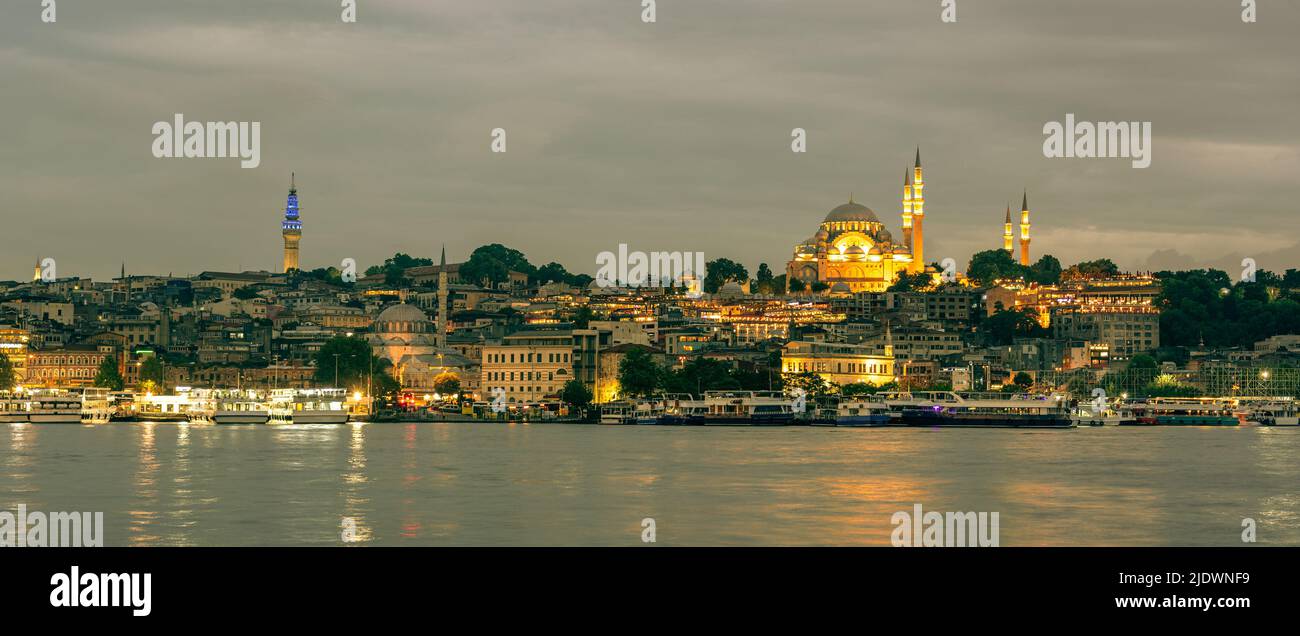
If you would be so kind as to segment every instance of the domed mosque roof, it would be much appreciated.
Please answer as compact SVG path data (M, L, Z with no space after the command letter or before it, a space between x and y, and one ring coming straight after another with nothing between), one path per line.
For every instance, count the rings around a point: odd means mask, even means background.
M397 304L384 309L377 317L375 323L418 322L429 322L429 319L425 312L417 307L407 304Z
M851 201L850 202L839 206L834 209L825 217L824 222L848 222L853 221L879 223L880 221L872 210L867 207Z

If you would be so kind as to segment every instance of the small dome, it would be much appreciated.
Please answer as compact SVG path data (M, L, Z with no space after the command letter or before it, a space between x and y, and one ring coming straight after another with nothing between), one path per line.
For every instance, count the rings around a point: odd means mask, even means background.
M869 254L874 255L879 255L882 253L879 247L880 246L874 246L870 249Z
M813 238L814 243L819 241L824 240L829 237L829 233L824 229L819 229Z
M834 209L825 217L824 222L843 222L854 221L875 223L879 223L878 218L872 210L860 204L851 202L839 206Z
M877 234L877 240L880 242L892 242L892 234L886 229L882 228Z
M846 294L851 292L851 289L847 283L841 282L837 282L831 286L830 291L832 293L844 293Z
M860 256L864 254L863 248L859 245L851 245L844 251L845 255L854 256Z
M718 291L718 295L722 297L732 298L739 297L744 295L744 289L737 281L731 281L724 284Z

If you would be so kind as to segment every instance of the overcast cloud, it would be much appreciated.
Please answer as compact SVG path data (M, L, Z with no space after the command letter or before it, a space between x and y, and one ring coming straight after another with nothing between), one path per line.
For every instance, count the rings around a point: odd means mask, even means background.
M926 259L965 262L973 252L1000 246L1004 210L1028 188L1034 223L1033 254L1054 253L1065 263L1110 256L1124 268L1231 266L1248 256L1272 271L1300 266L1297 199L1300 165L1300 1L1260 0L1258 24L1242 24L1238 0L958 0L958 23L940 23L938 0L659 0L657 24L642 24L640 0L360 0L357 24L342 24L338 0L58 0L58 23L40 23L40 0L5 0L0 6L0 279L26 279L37 256L57 258L60 275L110 277L124 260L130 273L190 274L204 270L277 269L280 258L279 226L290 172L296 172L302 205L304 269L356 258L364 269L397 251L462 260L477 245L496 241L524 251L536 265L555 259L573 271L594 273L596 253L627 243L641 250L693 250L781 271L794 245L812 234L826 212L850 197L872 208L898 237L902 174L920 145L926 172ZM1045 159L1042 126L1069 113L1088 121L1151 121L1155 142L1151 168L1134 170L1128 160ZM235 159L154 159L151 125L176 113L202 121L261 121L261 166L243 170ZM508 132L508 153L489 153L489 132L499 126ZM808 154L790 153L790 130L808 130Z

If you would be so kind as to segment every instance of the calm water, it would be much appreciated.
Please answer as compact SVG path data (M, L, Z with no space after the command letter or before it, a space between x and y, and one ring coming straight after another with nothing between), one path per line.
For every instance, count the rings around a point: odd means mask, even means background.
M659 545L889 544L891 515L918 503L933 511L999 511L1002 545L1239 545L1243 516L1257 520L1259 543L1300 545L1300 429L1092 428L1053 431L781 428L615 427L548 424L424 423L306 427L203 427L180 424L118 424L95 427L23 424L0 427L0 510L104 511L106 545L340 545L344 517L353 520L360 543L380 545L640 545L642 518L655 518Z

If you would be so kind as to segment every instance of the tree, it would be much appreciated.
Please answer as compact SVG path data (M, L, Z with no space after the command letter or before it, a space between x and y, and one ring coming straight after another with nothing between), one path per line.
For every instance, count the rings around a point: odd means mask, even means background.
M1116 275L1120 272L1117 265L1109 259L1098 259L1091 261L1084 261L1072 266L1061 273L1061 277L1067 279L1090 278L1098 278Z
M7 355L0 353L0 391L7 391L12 390L17 383L16 373L10 360Z
M246 286L235 289L232 294L236 299L245 300L249 300L258 297L258 290L252 286Z
M661 386L662 380L662 370L654 361L647 349L640 347L635 347L628 350L619 363L618 377L620 387L623 394L629 396L648 396Z
M560 396L561 400L580 410L586 409L591 404L593 397L591 389L584 383L577 379L571 379L563 386Z
M789 278L789 288L791 292L801 292L805 291L807 287L805 282L798 278Z
M762 294L771 294L776 293L775 278L772 272L766 263L760 263L759 267L756 273L755 284L755 292Z
M1027 269L1017 263L1007 251L1000 249L980 251L972 256L967 267L966 274L967 278L981 285L987 286L992 285L995 280L1004 279L1018 279L1026 276Z
M784 386L788 389L802 389L808 397L818 397L828 395L832 392L832 386L820 375L811 371L784 373L783 378Z
M335 387L337 370L337 388L345 388L364 389L367 384L367 377L373 368L374 375L371 381L373 392L379 395L378 378L383 374L387 374L386 368L391 366L389 362L373 356L372 349L367 341L359 337L336 336L325 342L317 353L315 360L314 382L320 386Z
M588 328L589 322L596 317L594 312L589 306L584 304L575 310L572 320L574 327L578 329L584 329Z
M1029 277L1032 281L1042 285L1054 285L1060 282L1062 270L1059 260L1050 255L1044 255L1030 267Z
M119 391L124 388L124 380L119 370L116 358L112 356L106 356L98 367L97 374L93 382L94 386Z
M986 318L981 324L980 328L989 345L1004 345L1011 344L1017 337L1045 337L1050 331L1040 327L1031 308L1014 308L1009 310L1001 310Z
M461 384L458 374L448 371L444 371L435 377L433 385L436 392L445 397L454 395L459 393L461 389Z
M693 358L685 363L681 369L668 372L663 380L665 392L698 394L704 391L717 390L738 390L743 387L732 374L729 366L721 361L707 358Z
M160 359L155 355L146 357L142 363L140 369L140 378L141 384L151 383L151 387L164 387L165 377L163 365Z
M467 261L461 267L460 276L486 287L498 286L508 281L510 272L516 271L528 274L530 281L536 279L538 271L527 259L522 252L495 243L476 248Z
M894 283L889 287L887 291L894 292L901 292L924 291L928 289L931 283L931 277L923 272L912 273L906 272L901 272Z
M706 275L703 282L704 291L708 293L715 293L725 284L729 282L746 282L749 277L745 266L725 258L721 258L706 263Z
M1015 374L1012 384L1022 389L1030 387L1033 383L1033 379L1027 372L1022 371Z

